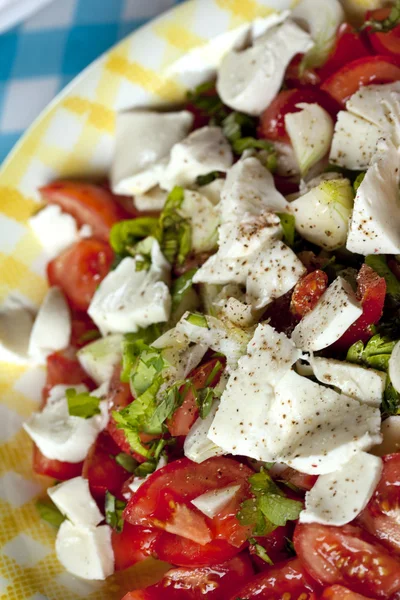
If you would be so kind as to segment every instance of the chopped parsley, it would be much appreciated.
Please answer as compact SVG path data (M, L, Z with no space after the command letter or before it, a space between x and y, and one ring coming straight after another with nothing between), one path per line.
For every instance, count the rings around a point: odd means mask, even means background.
M68 405L69 415L79 417L86 419L90 418L100 413L100 398L93 396L88 392L77 393L74 388L68 388L66 391L66 397Z
M125 382L129 382L130 377L136 363L137 359L144 347L148 346L158 338L161 334L161 330L158 324L154 324L144 329L140 329L135 333L129 333L124 335L122 346L122 362L121 381Z

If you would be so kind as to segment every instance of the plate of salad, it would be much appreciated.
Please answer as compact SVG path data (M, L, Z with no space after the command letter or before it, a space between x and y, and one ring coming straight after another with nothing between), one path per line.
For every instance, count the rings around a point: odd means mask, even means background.
M293 7L282 1L275 7L200 1L184 4L129 38L93 65L52 104L10 156L0 172L2 255L0 326L1 374L1 590L4 598L99 598L125 600L400 599L400 154L400 3L358 11L356 21L338 0L301 0Z

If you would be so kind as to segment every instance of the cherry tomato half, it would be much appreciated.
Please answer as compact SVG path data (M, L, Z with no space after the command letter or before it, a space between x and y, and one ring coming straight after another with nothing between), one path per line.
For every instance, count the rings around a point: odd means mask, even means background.
M33 471L38 474L50 477L60 481L65 481L81 475L83 466L83 462L77 463L70 463L53 459L49 459L42 454L38 447L34 444L33 449Z
M342 586L338 585L335 585L325 589L321 597L321 600L369 600L367 597L356 593Z
M158 530L154 529L134 526L124 521L122 533L112 532L112 545L114 554L115 570L123 570L155 554L154 546L156 541L160 534Z
M347 23L343 23L338 30L335 45L323 66L318 69L318 74L323 81L340 69L349 62L349 56L352 61L371 55L361 36L352 26Z

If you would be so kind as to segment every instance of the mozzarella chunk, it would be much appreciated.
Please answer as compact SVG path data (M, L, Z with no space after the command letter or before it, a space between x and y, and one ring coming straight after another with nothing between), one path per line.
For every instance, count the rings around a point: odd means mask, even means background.
M400 206L399 185L400 179L399 164L400 150L391 144L383 142L378 145L379 150L372 165L368 170L356 194L346 247L349 251L365 255L372 254L398 254L400 250Z
M178 210L179 214L190 221L191 225L191 238L192 250L197 253L205 252L213 250L217 246L219 217L219 213L217 208L204 196L198 192L185 189L183 202Z
M210 458L223 455L224 451L218 446L211 441L208 437L208 433L218 408L218 402L215 402L209 413L205 419L198 418L185 438L184 445L184 455L195 463L201 463Z
M48 495L63 515L67 517L74 525L97 526L104 518L97 505L90 493L88 480L79 476L47 489Z
M33 317L31 312L20 302L14 298L9 298L0 309L0 359L5 362L25 364L29 360L28 353L29 344L33 323Z
M279 217L272 213L265 213L257 217L244 215L240 221L234 223L228 222L220 226L219 231L219 245L218 256L223 259L230 259L234 258L239 259L246 257L251 261L271 240L282 238L282 230Z
M332 142L329 159L331 163L352 170L363 170L368 167L376 151L377 144L383 133L374 125L357 116L345 111L340 111L337 116Z
M82 367L95 382L98 386L108 381L111 379L115 366L121 361L122 353L122 335L118 334L114 334L94 341L86 345L77 352L77 357Z
M193 283L201 283L225 285L230 283L245 284L248 272L249 264L248 257L238 258L221 258L218 252L213 255L198 269L193 278Z
M75 525L66 520L61 525L58 531L56 539L56 552L58 560L68 572L83 579L94 580L104 580L114 572L114 556L111 541L111 528L107 525L100 526L95 528L86 527L82 525Z
M251 265L246 281L247 298L255 310L261 309L293 288L302 275L306 274L306 269L303 264L292 250L280 240L272 240L268 245L263 247L258 256L255 257Z
M400 416L392 416L384 420L381 427L382 439L381 443L373 448L372 452L378 456L384 456L388 454L396 453L400 452Z
M146 327L154 323L165 322L169 318L171 306L171 298L168 286L170 271L170 266L161 252L158 242L154 239L151 251L151 266L149 270L136 270L136 263L141 261L140 255L134 258L128 257L122 260L116 269L110 272L101 283L96 292L89 307L88 313L103 334L135 332L141 327Z
M146 212L148 211L153 212L157 212L162 210L164 206L167 199L168 193L160 188L157 184L156 186L151 189L143 194L139 194L135 195L133 201L136 207L140 211Z
M254 46L239 52L233 50L225 56L218 71L217 90L223 102L231 108L252 115L257 116L261 114L278 92L281 86L286 68L292 58L298 53L306 53L313 45L311 37L294 23L288 20L282 24L268 31L256 40Z
M314 351L321 350L329 346L339 339L343 334L362 314L362 309L353 292L350 286L342 277L338 277L328 288L324 293L316 305L297 325L292 334L292 338L296 345L306 351Z
M250 305L239 299L233 296L221 298L215 304L223 318L224 317L228 318L235 326L244 328L247 327L251 327L256 324L261 316L260 311L254 311Z
M380 85L371 85L362 87L347 101L346 106L347 110L353 114L371 123L380 129L385 138L387 136L395 145L399 145L400 141L400 82L396 82Z
M300 173L299 166L293 146L289 143L284 142L274 141L274 146L276 153L277 160L276 169L276 174L283 177L291 177L298 176Z
M400 342L397 342L392 352L389 360L388 373L391 382L396 391L399 392L400 388Z
M325 0L322 11L320 0L301 0L294 8L291 14L293 20L309 32L314 42L313 48L309 50L305 58L305 61L308 68L321 66L324 63L335 43L337 30L340 25L345 19L345 13L341 4L338 0Z
M257 158L250 157L239 161L229 170L222 190L220 207L221 219L223 223L240 220L246 215L259 216L265 212L288 212L288 204L284 197L278 191L275 186L272 174L263 166Z
M107 401L101 401L100 406L101 413L87 419L69 415L68 405L65 395L66 389L73 387L79 393L86 392L87 388L83 385L76 386L58 385L52 388L46 405L41 412L34 413L23 426L28 434L36 444L46 458L75 463L83 461L99 433L106 427L108 420Z
M111 172L111 180L114 193L132 195L145 193L155 186L160 178L172 147L186 137L193 123L193 116L189 111L166 112L159 112L147 110L135 110L117 114L116 127L116 149Z
M349 220L353 205L353 189L348 179L341 178L327 181L322 181L319 185L291 203L290 207L295 219L296 230L307 240L327 250L333 250L346 244Z
M55 205L47 205L29 219L29 225L43 247L49 260L57 256L64 250L74 243L78 238L78 229L76 221L71 215L63 212L59 206Z
M305 494L305 509L300 513L299 522L304 523L319 523L327 525L342 526L356 518L365 507L370 499L379 481L382 471L382 459L364 452L359 452L348 462L339 469L329 474L321 475L311 490Z
M241 485L231 485L226 487L209 491L190 501L195 507L208 517L212 519L222 511L236 495L240 489Z
M176 326L176 330L191 342L204 345L212 349L217 352L220 352L226 356L228 368L235 368L240 357L245 353L247 345L251 336L249 332L234 326L228 322L225 323L214 317L210 316L205 317L207 323L206 327L196 325L187 320L191 317L186 313Z
M225 180L221 178L217 178L212 182L208 184L198 187L197 191L207 198L215 207L220 203L222 190L225 184Z
M65 298L60 288L52 286L49 290L40 308L34 323L29 342L29 356L37 363L44 364L48 355L52 353L66 348L69 344L71 333L71 320L69 308Z
M233 156L230 144L224 135L220 127L213 127L208 126L195 130L186 138L172 147L170 158L160 182L162 188L170 190L175 186L181 186L185 187L193 184L198 176L207 174L213 171L219 171L226 172L232 164L233 160Z
M279 382L275 389L275 396L265 432L273 459L285 463L299 471L310 474L325 474L336 470L348 461L351 456L361 450L367 450L381 440L380 432L381 416L378 408L371 407L300 376L293 371L289 371Z
M301 109L299 112L285 114L285 125L295 153L299 167L301 175L307 174L311 167L317 163L328 153L333 135L334 125L331 117L324 109L317 104L300 103L295 106Z
M310 363L315 376L321 383L339 388L342 393L370 406L379 407L382 401L386 383L386 374L380 371L365 368L356 364L322 357L310 357Z

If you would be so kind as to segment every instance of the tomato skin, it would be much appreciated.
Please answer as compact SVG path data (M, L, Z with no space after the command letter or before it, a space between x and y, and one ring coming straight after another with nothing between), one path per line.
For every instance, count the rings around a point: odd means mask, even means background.
M367 597L356 593L342 586L338 585L335 585L325 589L321 597L321 600L369 600Z
M59 205L63 211L73 216L76 220L79 226L86 224L90 225L93 232L93 236L108 242L111 228L115 223L123 219L126 215L115 201L114 195L104 186L99 186L94 184L75 181L56 181L39 189L43 198L46 203Z
M335 45L325 63L318 70L319 77L323 81L329 77L349 62L349 57L354 60L369 56L371 53L360 35L352 26L347 23L342 23L338 30Z
M183 537L165 532L162 532L155 544L155 550L158 558L164 561L178 566L187 567L198 567L214 565L230 559L237 555L245 547L237 548L222 539L212 540L210 543L202 545Z
M298 559L292 559L283 563L270 567L252 579L235 593L230 600L235 600L241 598L248 600L276 600L301 598L301 600L316 600L318 596L314 593L319 590L319 586L309 577Z
M284 526L278 527L265 537L259 537L255 538L257 543L263 547L274 564L288 559L288 555L286 549L286 539L291 537L293 530L293 525L288 523ZM256 568L257 572L266 570L270 565L257 556L255 548L250 543L249 550L252 561Z
M297 524L294 536L294 546L301 562L311 577L322 585L330 585L337 584L342 585L355 592L374 598L388 598L400 590L400 562L394 558L373 538L366 533L358 526L348 525L341 527L327 526L316 524Z
M379 483L372 497L367 506L359 516L357 520L363 528L376 537L385 546L390 550L400 554L400 526L397 516L399 512L400 502L400 453L383 456L383 472Z
M312 310L328 287L328 276L323 270L316 270L304 276L296 285L293 292L291 300L291 310L297 317L303 317Z
M287 86L296 88L304 86L317 86L320 82L320 78L315 69L301 69L301 65L304 55L302 54L297 54L291 61L287 67L284 79Z
M297 104L302 102L313 103L317 103L333 116L337 114L339 107L327 94L319 89L310 86L300 88L281 91L262 114L260 118L260 123L258 131L259 137L281 142L286 143L290 143L290 139L287 133L285 123L285 116L289 113L294 113L302 110L296 107Z
M229 458L216 457L197 464L186 458L175 461L153 473L131 498L124 512L124 519L133 524L160 528L204 545L215 539L226 540L237 548L242 546L248 536L248 528L241 526L236 517L240 503L249 495L249 485L248 478L254 473L250 468ZM191 504L191 500L206 492L228 486L233 483L242 485L236 495L226 507L212 519L205 516Z
M49 459L42 454L42 453L34 443L33 448L33 471L38 474L50 477L60 481L65 481L81 475L83 466L83 462L77 463L70 463L53 459Z
M211 568L207 567L199 568L178 568L172 569L166 573L160 582L143 590L131 592L121 600L136 600L140 599L153 600L201 600L205 597L209 600L225 600L241 585L253 575L251 564L246 554L234 558L222 564L216 565Z
M181 405L167 422L167 426L172 436L186 436L199 415L199 411L195 395L192 389L189 389ZM224 360L221 358L215 358L196 368L188 375L187 379L191 379L194 389L199 390L203 389L206 385L206 383L215 366L219 363L224 367ZM210 388L216 386L220 379L223 369L222 367L209 383Z
M93 296L99 284L109 272L113 258L113 253L108 243L92 238L85 238L68 248L48 264L47 269L48 280L51 286L59 286L63 291L72 307L81 311L87 311Z
M322 90L326 92L343 107L348 99L361 87L367 85L389 83L400 80L400 68L397 64L396 60L387 56L372 56L358 59L348 63L332 75L325 80L321 87Z
M357 295L361 302L363 313L350 327L332 347L339 351L347 350L351 345L359 340L365 342L369 340L372 335L371 326L377 323L382 315L386 294L386 284L385 279L379 276L372 268L365 264L363 264L357 276L357 282L358 286Z
M92 391L96 386L83 369L77 359L75 353L71 348L64 351L56 352L48 356L46 362L47 366L46 377L46 383L42 393L43 401L45 403L52 387L61 384L75 386L75 385L84 384Z
M305 474L297 471L291 468L292 467L288 467L279 474L279 479L292 484L301 490L308 491L312 489L318 478L318 476L314 475Z
M156 541L160 534L160 532L154 529L133 526L125 522L121 533L118 533L113 530L112 535L112 545L114 554L115 568L116 571L123 570L149 557L155 555L154 546Z
M100 502L104 501L106 490L119 498L123 499L121 492L122 487L125 481L130 475L126 470L115 461L113 457L121 451L106 431L102 431L99 435L97 439L89 451L87 456L84 461L82 475L89 481L89 485L92 496Z
M387 32L375 32L368 28L366 30L369 41L376 53L382 55L388 55L396 58L400 58L400 27L399 25ZM368 12L366 16L367 20L373 19L374 20L381 21L388 17L390 12L390 8L384 8Z
M100 337L100 333L92 320L86 312L80 311L72 311L71 318L71 334L70 345L73 347L78 349Z

